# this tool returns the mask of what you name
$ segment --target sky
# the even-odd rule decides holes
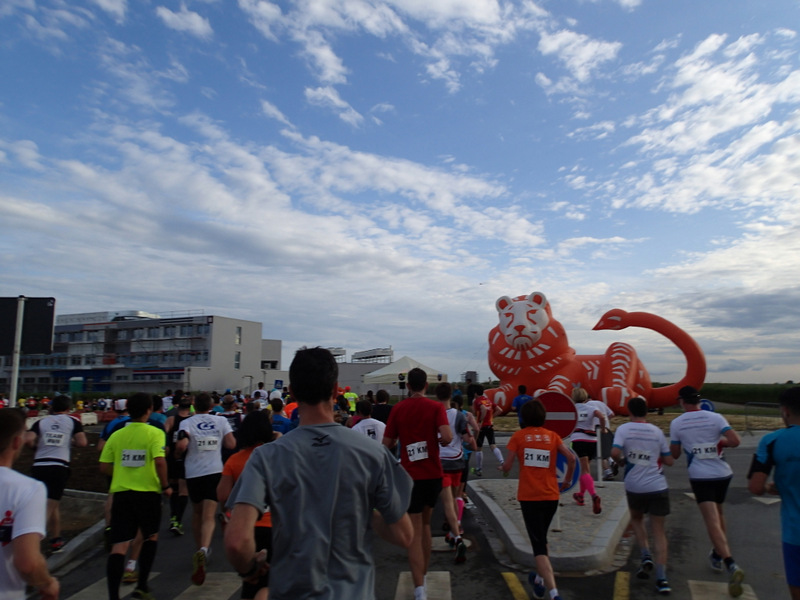
[[[300,345],[344,346],[348,353],[391,345],[397,359],[406,354],[456,379],[469,369],[488,379],[487,335],[497,321],[496,298],[543,292],[578,354],[600,354],[615,340],[633,344],[655,382],[676,382],[686,369],[683,356],[668,340],[649,330],[591,331],[603,313],[612,308],[656,313],[693,335],[707,356],[707,381],[766,383],[800,379],[800,2],[735,0],[301,0],[1,0],[0,13],[0,296],[55,296],[57,314],[138,309],[163,315],[189,310],[263,322],[263,338],[283,340],[283,367]]]

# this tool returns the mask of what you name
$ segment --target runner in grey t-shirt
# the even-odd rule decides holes
[[[412,486],[411,478],[384,446],[333,422],[333,408],[339,368],[329,351],[319,348],[298,350],[290,368],[290,395],[298,400],[301,426],[281,438],[254,451],[232,493],[228,505],[232,507],[231,519],[225,531],[225,546],[228,559],[241,576],[249,580],[266,571],[266,553],[255,553],[253,525],[269,504],[273,525],[273,560],[269,568],[277,575],[270,581],[270,600],[294,600],[298,598],[373,600],[375,580],[370,528],[389,541],[407,548],[414,533],[407,512]]]

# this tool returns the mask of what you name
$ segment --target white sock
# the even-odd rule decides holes
[[[502,464],[504,462],[502,454],[498,447],[496,447],[492,449],[492,450],[498,462]]]
[[[559,595],[558,592],[557,588],[552,588],[554,589],[551,589],[549,593],[550,593],[551,600],[555,598]]]
[[[136,560],[129,560],[127,563],[126,570],[130,571],[134,571],[136,570],[137,562]]]
[[[540,575],[536,574],[535,578],[535,582],[540,585],[544,585],[544,581],[542,577]]]
[[[423,586],[417,586],[414,591],[414,596],[415,600],[427,600],[426,591],[424,584]]]

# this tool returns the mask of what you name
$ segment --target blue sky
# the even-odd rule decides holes
[[[710,381],[769,382],[798,378],[800,307],[800,4],[797,0],[617,1],[373,0],[235,1],[5,0],[0,6],[0,265],[0,295],[56,296],[58,313],[137,309],[160,313],[192,309],[264,322],[263,337],[284,340],[285,360],[303,343],[345,347],[350,352],[389,345],[455,377],[469,369],[487,378],[487,335],[498,319],[493,303],[499,296],[545,292],[578,353],[599,353],[615,340],[633,343],[656,381],[676,381],[684,371],[683,358],[666,340],[649,331],[592,332],[593,323],[610,307],[655,312],[692,334],[707,354]]]

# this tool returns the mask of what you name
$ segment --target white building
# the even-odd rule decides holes
[[[81,391],[124,394],[134,391],[161,393],[167,389],[210,390],[240,389],[247,394],[262,380],[270,389],[275,379],[289,380],[287,374],[281,370],[281,340],[262,340],[262,323],[225,317],[194,314],[166,317],[135,311],[62,315],[56,318],[53,353],[48,355],[25,355],[20,359],[19,395],[63,392],[70,389],[70,380]],[[11,356],[0,358],[0,391],[8,393],[10,386]]]

